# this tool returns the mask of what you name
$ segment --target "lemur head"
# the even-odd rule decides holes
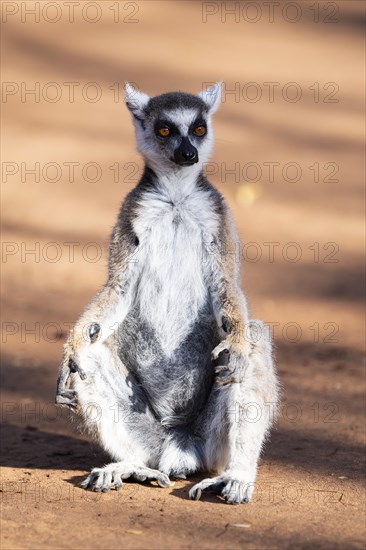
[[[179,92],[167,93],[151,98],[147,95],[134,89],[128,82],[125,87],[125,102],[132,115],[136,133],[138,151],[143,155],[147,164],[153,168],[177,169],[198,164],[200,166],[208,160],[213,146],[213,132],[211,122],[211,117],[218,107],[221,99],[221,83],[217,83],[206,90],[194,95]]]

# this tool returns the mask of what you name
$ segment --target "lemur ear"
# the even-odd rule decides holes
[[[125,102],[127,107],[135,118],[142,120],[145,118],[145,114],[144,110],[150,99],[149,96],[135,89],[130,83],[126,82],[124,87],[125,95]]]
[[[207,105],[209,109],[209,113],[212,114],[217,110],[221,101],[222,89],[222,82],[220,81],[205,90],[201,91],[198,95]]]

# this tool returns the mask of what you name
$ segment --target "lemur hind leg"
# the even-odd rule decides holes
[[[249,340],[251,349],[248,363],[243,370],[242,377],[238,379],[238,368],[235,369],[235,379],[230,381],[230,368],[224,366],[214,387],[204,416],[199,422],[199,429],[205,438],[204,453],[205,469],[219,473],[216,477],[205,479],[190,489],[190,499],[199,499],[204,490],[220,493],[229,504],[237,504],[249,501],[253,493],[257,470],[257,465],[264,440],[273,420],[278,398],[278,385],[271,353],[271,343],[268,328],[260,321],[250,321],[249,326],[250,336]],[[229,378],[226,385],[220,377],[226,368]]]
[[[89,488],[96,491],[107,491],[113,485],[118,490],[122,485],[122,480],[131,477],[139,481],[156,480],[160,486],[169,486],[170,482],[167,475],[157,470],[164,434],[163,428],[154,416],[141,386],[126,368],[118,356],[115,344],[111,337],[100,345],[96,344],[89,346],[79,359],[78,371],[71,375],[71,391],[75,392],[78,403],[78,409],[87,430],[91,432],[104,449],[116,461],[101,468],[94,468],[82,484],[83,488]],[[83,380],[79,374],[80,368],[84,375]]]

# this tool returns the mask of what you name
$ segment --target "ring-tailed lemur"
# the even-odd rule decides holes
[[[100,491],[121,487],[123,479],[132,477],[140,481],[156,480],[160,486],[170,486],[169,476],[183,478],[198,471],[208,471],[216,474],[192,487],[189,498],[198,499],[204,489],[218,492],[230,503],[248,502],[253,492],[258,460],[264,439],[271,425],[271,414],[277,402],[277,381],[271,353],[271,343],[268,330],[261,322],[248,320],[246,300],[240,288],[238,263],[234,253],[238,238],[228,207],[220,193],[203,176],[203,165],[208,160],[213,144],[211,117],[221,100],[221,84],[217,84],[197,95],[170,93],[151,98],[126,84],[125,99],[133,118],[139,150],[146,164],[141,179],[123,202],[110,241],[109,272],[107,282],[92,300],[74,327],[64,348],[64,355],[59,374],[56,401],[78,411],[86,426],[115,461],[105,467],[93,469],[82,485]]]

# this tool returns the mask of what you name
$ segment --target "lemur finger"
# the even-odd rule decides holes
[[[58,393],[57,394],[55,399],[55,403],[59,405],[64,405],[69,407],[75,409],[78,407],[78,402],[76,396],[76,392],[73,390],[65,390]]]
[[[227,369],[226,371],[224,370],[220,371],[215,378],[215,383],[223,386],[235,383],[239,383],[241,381],[242,377],[238,375],[236,369]]]
[[[77,372],[82,380],[88,379],[87,378],[87,376],[85,372],[74,360],[70,358],[68,367],[69,365],[70,372],[75,373]]]
[[[70,369],[64,364],[62,364],[58,375],[56,389],[56,394],[59,395],[67,388],[67,384],[69,380],[70,376]]]
[[[78,404],[76,398],[76,391],[68,389],[68,384],[70,377],[70,371],[69,367],[63,364],[60,370],[59,375],[57,381],[55,403],[59,405],[63,405],[67,406],[71,408],[76,408]]]
[[[224,352],[229,353],[229,347],[230,349],[229,343],[225,340],[222,341],[222,342],[215,347],[211,354],[211,359],[214,360],[218,359],[220,353]]]
[[[225,386],[240,382],[239,381],[239,380],[235,378],[231,378],[228,376],[225,378],[221,378],[219,377],[215,379],[215,383],[218,385]]]
[[[217,365],[216,367],[215,365],[214,372],[218,375],[222,374],[225,376],[226,374],[226,376],[231,373],[234,372],[235,369],[236,368],[229,365]]]

